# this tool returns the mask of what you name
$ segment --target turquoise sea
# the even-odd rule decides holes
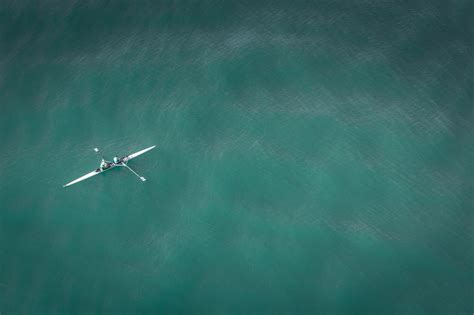
[[[474,219],[473,2],[468,0],[373,0],[151,1],[3,1],[0,9],[0,314],[472,314],[474,310]],[[98,146],[108,158],[131,153],[155,144],[158,148],[130,162],[130,166],[148,180],[143,183],[125,169],[115,169],[65,189],[62,185],[98,167],[99,160],[92,149]]]

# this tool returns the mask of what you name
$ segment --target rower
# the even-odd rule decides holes
[[[118,157],[114,157],[113,160],[114,163],[117,164],[119,163],[119,161]]]
[[[100,165],[100,169],[103,170],[106,166],[107,168],[107,164],[103,158]]]

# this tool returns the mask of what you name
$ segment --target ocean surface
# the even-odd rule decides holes
[[[474,310],[474,220],[473,1],[456,0],[382,1],[378,0],[146,1],[8,1],[0,1],[0,314],[472,314]],[[130,162],[130,166],[148,180],[143,183],[126,169],[115,169],[65,189],[62,185],[98,167],[99,160],[92,148],[99,147],[107,158],[125,155],[155,144],[158,148]]]

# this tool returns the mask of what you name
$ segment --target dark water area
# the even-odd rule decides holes
[[[0,7],[0,314],[472,314],[474,307],[474,252],[473,1],[209,1],[2,1]],[[99,160],[92,149],[98,146],[107,158],[128,154],[155,144],[158,148],[130,162],[129,166],[148,179],[143,183],[125,169],[115,169],[65,189],[62,185],[98,167]]]

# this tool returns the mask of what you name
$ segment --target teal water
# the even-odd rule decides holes
[[[140,1],[134,4],[123,1],[3,1],[0,5],[0,266],[0,314],[420,314],[472,314],[474,309],[473,126],[473,36],[472,2],[466,1]],[[155,144],[159,147],[129,164],[148,180],[144,184],[126,170],[116,169],[64,190],[62,185],[96,168],[99,162],[91,148],[98,147],[111,159]]]

